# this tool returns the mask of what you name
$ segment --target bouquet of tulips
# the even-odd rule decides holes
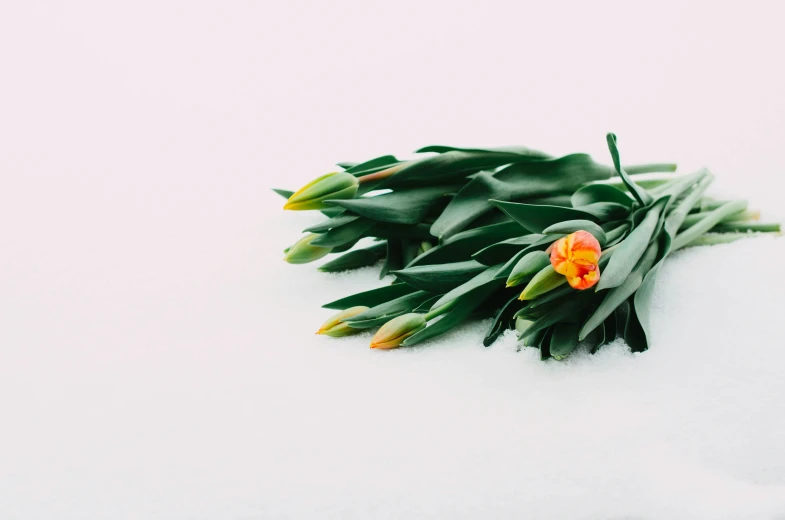
[[[622,166],[614,134],[606,136],[613,166],[599,164],[583,153],[556,158],[528,148],[474,149],[431,146],[417,151],[417,157],[408,161],[385,155],[359,164],[341,163],[342,171],[323,175],[296,192],[275,190],[288,199],[284,209],[321,211],[328,218],[304,231],[308,233],[285,252],[285,261],[303,264],[336,252],[342,254],[318,268],[330,272],[369,266],[383,258],[381,276],[393,275],[391,284],[336,300],[324,306],[341,311],[321,326],[318,333],[338,337],[378,327],[370,347],[384,349],[414,345],[447,332],[471,317],[491,317],[491,323],[483,344],[490,345],[507,327],[516,329],[521,345],[539,348],[542,358],[562,359],[579,347],[595,352],[599,347],[621,336],[633,351],[645,351],[650,333],[649,309],[657,273],[667,255],[683,247],[730,242],[754,233],[780,233],[779,224],[761,224],[744,200],[720,201],[703,195],[714,178],[706,169],[687,175],[673,174],[677,166],[668,163]],[[644,174],[668,173],[652,179]]]

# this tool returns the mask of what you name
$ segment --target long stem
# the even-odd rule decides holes
[[[358,177],[358,180],[361,184],[385,179],[393,175],[414,161],[404,161],[393,166],[374,173],[369,174],[364,176]]]
[[[696,239],[689,243],[683,247],[688,247],[731,243],[741,239],[767,235],[779,236],[782,233],[774,232],[755,234],[743,232],[739,232],[737,233],[712,233],[706,234]]]
[[[453,300],[435,309],[433,309],[424,316],[425,320],[428,321],[445,313],[449,311],[455,304],[457,300]]]
[[[723,222],[714,227],[711,231],[719,233],[728,232],[780,232],[781,228],[779,223],[769,223],[749,222],[733,221],[731,222]]]
[[[677,164],[673,163],[652,163],[648,164],[623,166],[624,170],[630,175],[648,173],[652,173],[675,172],[677,168]]]

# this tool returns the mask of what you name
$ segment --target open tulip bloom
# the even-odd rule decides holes
[[[640,181],[640,173],[676,171],[673,163],[622,167],[614,134],[606,136],[614,166],[602,166],[583,153],[556,158],[526,148],[472,149],[432,146],[417,151],[428,155],[404,162],[388,155],[358,164],[342,163],[344,171],[323,176],[296,192],[275,190],[287,198],[287,209],[319,209],[329,218],[305,230],[308,234],[287,251],[285,260],[302,264],[335,252],[343,254],[319,267],[324,271],[339,271],[372,265],[383,258],[382,275],[393,274],[394,283],[330,302],[324,307],[341,311],[318,331],[335,337],[378,327],[370,346],[383,349],[414,345],[447,332],[471,317],[492,317],[484,345],[491,345],[508,327],[517,330],[521,346],[539,347],[542,357],[562,359],[579,347],[595,352],[599,347],[621,336],[634,352],[646,350],[651,330],[649,308],[657,273],[667,255],[683,247],[731,242],[757,233],[780,233],[779,224],[761,224],[743,201],[718,201],[703,195],[714,178],[707,170]],[[374,238],[378,243],[355,249],[359,239]]]

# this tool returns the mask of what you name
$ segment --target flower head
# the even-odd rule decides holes
[[[365,306],[356,306],[344,310],[334,315],[323,324],[316,334],[327,335],[333,337],[341,337],[361,332],[362,329],[353,328],[348,324],[343,322],[342,320],[358,315],[370,309]]]
[[[568,282],[573,288],[581,290],[589,288],[596,284],[601,276],[598,264],[601,253],[600,243],[590,232],[580,230],[560,239],[554,243],[550,253],[550,261],[555,271],[565,276]]]
[[[311,262],[319,259],[325,256],[331,252],[332,248],[328,247],[323,247],[311,245],[312,241],[321,235],[317,234],[308,234],[299,240],[293,245],[288,248],[285,252],[284,260],[289,263],[294,264],[302,264]]]
[[[373,337],[371,343],[371,348],[386,349],[396,348],[408,337],[425,328],[427,322],[424,315],[416,313],[408,313],[393,319],[384,324],[376,333]]]
[[[352,199],[358,191],[359,183],[358,179],[350,173],[344,172],[333,172],[322,176],[310,182],[289,197],[284,207],[287,210],[317,210],[331,207],[323,202],[327,200]]]

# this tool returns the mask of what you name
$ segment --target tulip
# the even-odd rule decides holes
[[[554,245],[550,253],[550,262],[556,272],[565,276],[571,287],[582,290],[592,287],[599,281],[600,273],[598,264],[601,253],[601,248],[597,239],[589,232],[580,230],[558,240]]]
[[[317,234],[308,234],[286,250],[284,258],[285,261],[292,264],[302,264],[311,262],[319,259],[325,256],[331,252],[332,248],[327,247],[312,246],[310,242],[321,235]]]
[[[531,251],[521,258],[514,267],[506,282],[506,287],[513,287],[522,283],[527,277],[535,274],[547,266],[549,262],[547,253],[541,251]]]
[[[350,173],[344,172],[333,172],[322,176],[310,182],[289,197],[284,207],[287,210],[319,210],[331,207],[324,202],[328,200],[353,199],[358,190],[359,184],[358,179]]]
[[[373,337],[371,343],[371,348],[386,349],[396,348],[406,339],[426,327],[427,322],[426,318],[423,314],[413,313],[409,313],[397,317],[384,324],[376,333]]]
[[[362,329],[356,329],[341,320],[355,316],[369,310],[369,307],[363,306],[356,306],[344,310],[334,315],[323,324],[317,332],[317,334],[335,337],[341,337],[361,332]]]
[[[532,300],[562,285],[566,282],[566,278],[555,271],[552,265],[549,264],[536,273],[523,290],[519,296],[519,300]]]

